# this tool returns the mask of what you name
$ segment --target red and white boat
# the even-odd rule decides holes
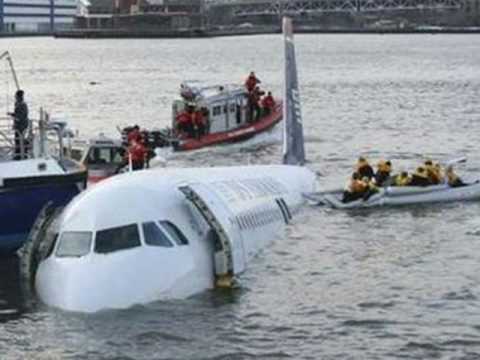
[[[187,81],[180,85],[180,98],[173,101],[172,109],[172,118],[171,128],[148,132],[148,138],[147,143],[150,148],[166,147],[170,146],[176,151],[186,151],[199,149],[208,146],[224,143],[235,142],[245,140],[255,135],[270,129],[282,119],[282,101],[276,98],[273,108],[267,110],[263,108],[259,109],[259,115],[251,115],[248,92],[243,85],[223,85],[203,86],[197,81]],[[201,135],[194,136],[178,130],[178,119],[181,114],[187,112],[189,108],[201,111],[205,125]]]

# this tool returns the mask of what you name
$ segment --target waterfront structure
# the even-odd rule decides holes
[[[69,28],[73,27],[74,21],[77,11],[81,11],[82,7],[86,5],[86,0],[0,0],[0,31],[3,33],[48,33],[56,30]]]

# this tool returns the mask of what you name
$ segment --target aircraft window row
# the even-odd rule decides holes
[[[139,232],[137,224],[132,224],[125,226],[117,227],[99,231],[96,234],[95,248],[95,252],[100,253],[108,253],[112,252],[136,247],[141,245]]]
[[[230,106],[230,112],[233,113],[236,111],[236,105],[235,103],[231,103]]]
[[[131,224],[126,226],[116,227],[98,231],[95,237],[94,252],[104,254],[137,247],[141,246],[139,229],[137,224]],[[154,222],[147,222],[142,224],[145,245],[165,247],[173,247],[174,243],[180,246],[188,245],[188,240],[178,227],[168,221],[159,221],[158,223]],[[55,253],[56,257],[79,257],[87,255],[90,251],[92,246],[93,236],[93,232],[72,232],[66,231],[61,234]],[[50,255],[57,241],[54,239],[47,257]]]
[[[155,222],[148,222],[142,224],[145,242],[148,245],[166,247],[173,247],[173,245],[168,238],[168,237],[158,226]]]
[[[85,255],[89,253],[90,251],[92,239],[92,232],[63,232],[56,250],[56,257],[80,257]]]
[[[279,209],[275,208],[269,208],[261,211],[254,212],[250,212],[246,214],[237,216],[236,219],[237,223],[241,230],[253,229],[258,227],[267,225],[271,223],[279,220],[283,220],[283,216]]]

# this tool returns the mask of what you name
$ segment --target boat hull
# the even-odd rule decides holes
[[[23,245],[36,218],[40,211],[47,203],[51,202],[53,206],[64,206],[85,187],[86,177],[86,171],[77,173],[51,177],[47,179],[41,179],[41,177],[23,179],[18,183],[12,183],[0,189],[0,202],[2,205],[0,208],[0,253],[12,253]]]
[[[231,142],[242,141],[252,137],[255,135],[268,130],[282,120],[282,102],[278,102],[275,107],[272,113],[263,117],[257,121],[229,131],[209,134],[204,136],[199,139],[190,139],[182,140],[174,145],[174,151],[185,151],[194,150],[213,145]]]
[[[415,205],[444,202],[469,201],[480,200],[480,183],[477,182],[463,187],[450,187],[446,185],[439,185],[424,187],[390,187],[383,189],[378,193],[373,195],[367,200],[362,199],[346,203],[341,202],[343,191],[332,191],[319,194],[315,196],[308,195],[307,198],[316,203],[339,209],[345,209],[368,208],[382,206],[394,206]]]

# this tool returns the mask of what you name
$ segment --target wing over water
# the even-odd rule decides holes
[[[283,112],[284,116],[284,133],[283,156],[283,163],[289,165],[303,165],[305,162],[305,156],[303,130],[300,98],[298,86],[298,81],[295,56],[295,49],[294,45],[292,19],[285,17],[283,19],[283,27],[285,54],[285,75]]]

